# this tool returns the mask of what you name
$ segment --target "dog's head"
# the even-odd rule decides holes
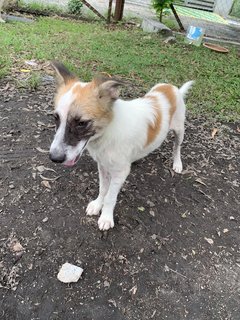
[[[120,83],[110,77],[106,77],[98,76],[88,83],[79,81],[65,66],[58,62],[52,62],[52,65],[56,72],[58,82],[58,86],[55,101],[55,108],[54,113],[56,124],[56,133],[50,148],[50,159],[55,162],[62,163],[67,166],[73,166],[77,162],[88,143],[100,137],[103,133],[105,128],[111,121],[113,114],[112,107],[114,102],[119,96],[118,88]]]

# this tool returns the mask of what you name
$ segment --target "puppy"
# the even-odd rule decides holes
[[[125,101],[119,98],[119,87],[121,83],[111,78],[96,77],[90,82],[81,82],[60,63],[54,61],[52,64],[56,72],[58,80],[58,87],[55,99],[55,107],[56,133],[50,148],[50,158],[53,162],[62,163],[66,166],[71,167],[76,164],[85,149],[87,149],[92,157],[98,163],[99,179],[99,194],[97,198],[89,203],[86,210],[87,215],[97,215],[101,212],[98,224],[100,230],[107,230],[114,227],[113,213],[118,194],[130,171],[131,163],[146,156],[161,145],[170,130],[174,130],[175,138],[173,153],[173,170],[180,174],[182,170],[182,164],[180,152],[180,148],[184,135],[185,108],[184,97],[192,85],[193,81],[186,82],[180,89],[170,84],[156,84],[145,96],[129,101]]]

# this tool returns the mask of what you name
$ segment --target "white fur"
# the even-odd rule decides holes
[[[145,97],[136,99],[129,101],[118,99],[113,103],[113,119],[106,127],[102,129],[101,133],[89,139],[87,146],[89,153],[98,164],[100,186],[99,187],[99,194],[96,200],[90,202],[87,208],[87,215],[96,215],[102,210],[98,223],[100,230],[107,230],[114,226],[113,213],[117,198],[119,192],[130,171],[131,163],[139,159],[144,157],[160,146],[168,134],[169,130],[173,130],[175,134],[175,141],[173,151],[173,170],[179,174],[182,170],[182,166],[180,148],[184,134],[185,106],[183,98],[194,82],[191,81],[184,84],[180,89],[173,87],[174,92],[176,99],[176,110],[170,122],[170,102],[165,94],[153,89],[162,84],[159,84],[151,89]],[[56,133],[49,152],[56,156],[66,154],[66,159],[65,164],[73,165],[75,159],[84,149],[86,145],[86,140],[82,140],[75,147],[64,144],[64,135],[69,108],[74,100],[73,90],[79,83],[78,81],[71,89],[62,96],[55,111],[60,115],[61,123]],[[147,145],[148,131],[149,125],[155,123],[156,111],[154,108],[159,108],[161,113],[161,120],[160,131],[152,142]],[[156,102],[153,106],[152,96]]]
[[[190,88],[193,82],[188,82],[179,89],[174,88],[177,102],[177,109],[173,116],[171,123],[169,125],[169,113],[170,103],[165,95],[156,91],[151,90],[148,94],[157,98],[161,109],[162,120],[160,132],[152,143],[146,146],[148,130],[148,124],[154,122],[155,114],[151,99],[141,98],[130,101],[116,100],[113,107],[114,116],[112,121],[106,128],[102,136],[96,140],[89,141],[87,148],[90,154],[98,163],[100,185],[98,198],[88,204],[87,211],[87,215],[96,215],[102,210],[98,223],[100,230],[107,230],[114,226],[113,213],[119,191],[130,171],[131,163],[145,156],[161,145],[170,129],[174,130],[176,136],[173,154],[174,159],[173,168],[179,174],[182,170],[182,165],[180,153],[180,146],[182,142],[184,133],[185,107],[183,97]]]
[[[82,140],[78,143],[76,147],[69,146],[64,143],[64,137],[67,119],[68,113],[71,105],[74,100],[75,96],[73,93],[73,89],[80,84],[83,86],[87,84],[85,83],[76,82],[69,91],[66,92],[60,99],[58,103],[57,107],[55,111],[60,117],[60,125],[54,137],[54,139],[51,145],[50,149],[50,153],[56,157],[59,155],[64,154],[66,155],[66,159],[65,163],[66,163],[75,159],[78,155],[82,153],[86,145],[86,140]]]

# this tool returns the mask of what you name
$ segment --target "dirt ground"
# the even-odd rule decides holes
[[[239,171],[239,124],[226,125],[212,122],[206,118],[195,118],[188,113],[185,140],[182,150],[185,171],[180,175],[173,174],[171,157],[172,143],[171,135],[161,148],[134,165],[120,196],[115,212],[115,228],[108,232],[101,233],[97,227],[97,218],[86,217],[85,210],[88,202],[96,196],[98,191],[98,180],[96,163],[86,153],[75,168],[68,169],[50,162],[47,151],[54,133],[52,109],[54,85],[46,84],[36,92],[18,91],[8,80],[0,82],[0,286],[0,319],[9,320],[136,320],[157,319],[182,320],[240,320],[240,262]],[[56,278],[59,269],[66,261],[83,267],[84,272],[79,282],[68,285],[62,283]],[[218,129],[214,137],[214,129]]]

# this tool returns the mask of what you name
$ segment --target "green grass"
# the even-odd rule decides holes
[[[30,9],[37,12],[43,12],[56,15],[56,14],[60,14],[67,11],[66,10],[66,8],[64,11],[64,8],[57,5],[52,4],[48,4],[48,5],[37,2],[38,1],[29,3],[22,1],[24,0],[20,0],[17,5],[21,8]]]
[[[240,18],[240,0],[235,0],[231,11],[231,15],[235,17]]]
[[[14,23],[0,24],[0,41],[1,45],[0,58],[0,78],[10,73],[10,69],[18,60],[20,64],[25,60],[34,59],[44,61],[55,59],[63,62],[82,79],[89,80],[97,72],[103,71],[129,79],[143,89],[147,90],[157,82],[169,82],[180,86],[186,81],[194,79],[196,83],[189,96],[188,103],[189,108],[197,114],[202,113],[224,120],[236,120],[240,115],[239,92],[239,60],[235,50],[231,49],[228,55],[221,54],[213,52],[203,47],[188,46],[180,42],[174,45],[165,45],[157,35],[144,34],[141,30],[125,30],[120,28],[110,29],[100,23],[93,24],[50,18],[40,18],[34,24]]]

